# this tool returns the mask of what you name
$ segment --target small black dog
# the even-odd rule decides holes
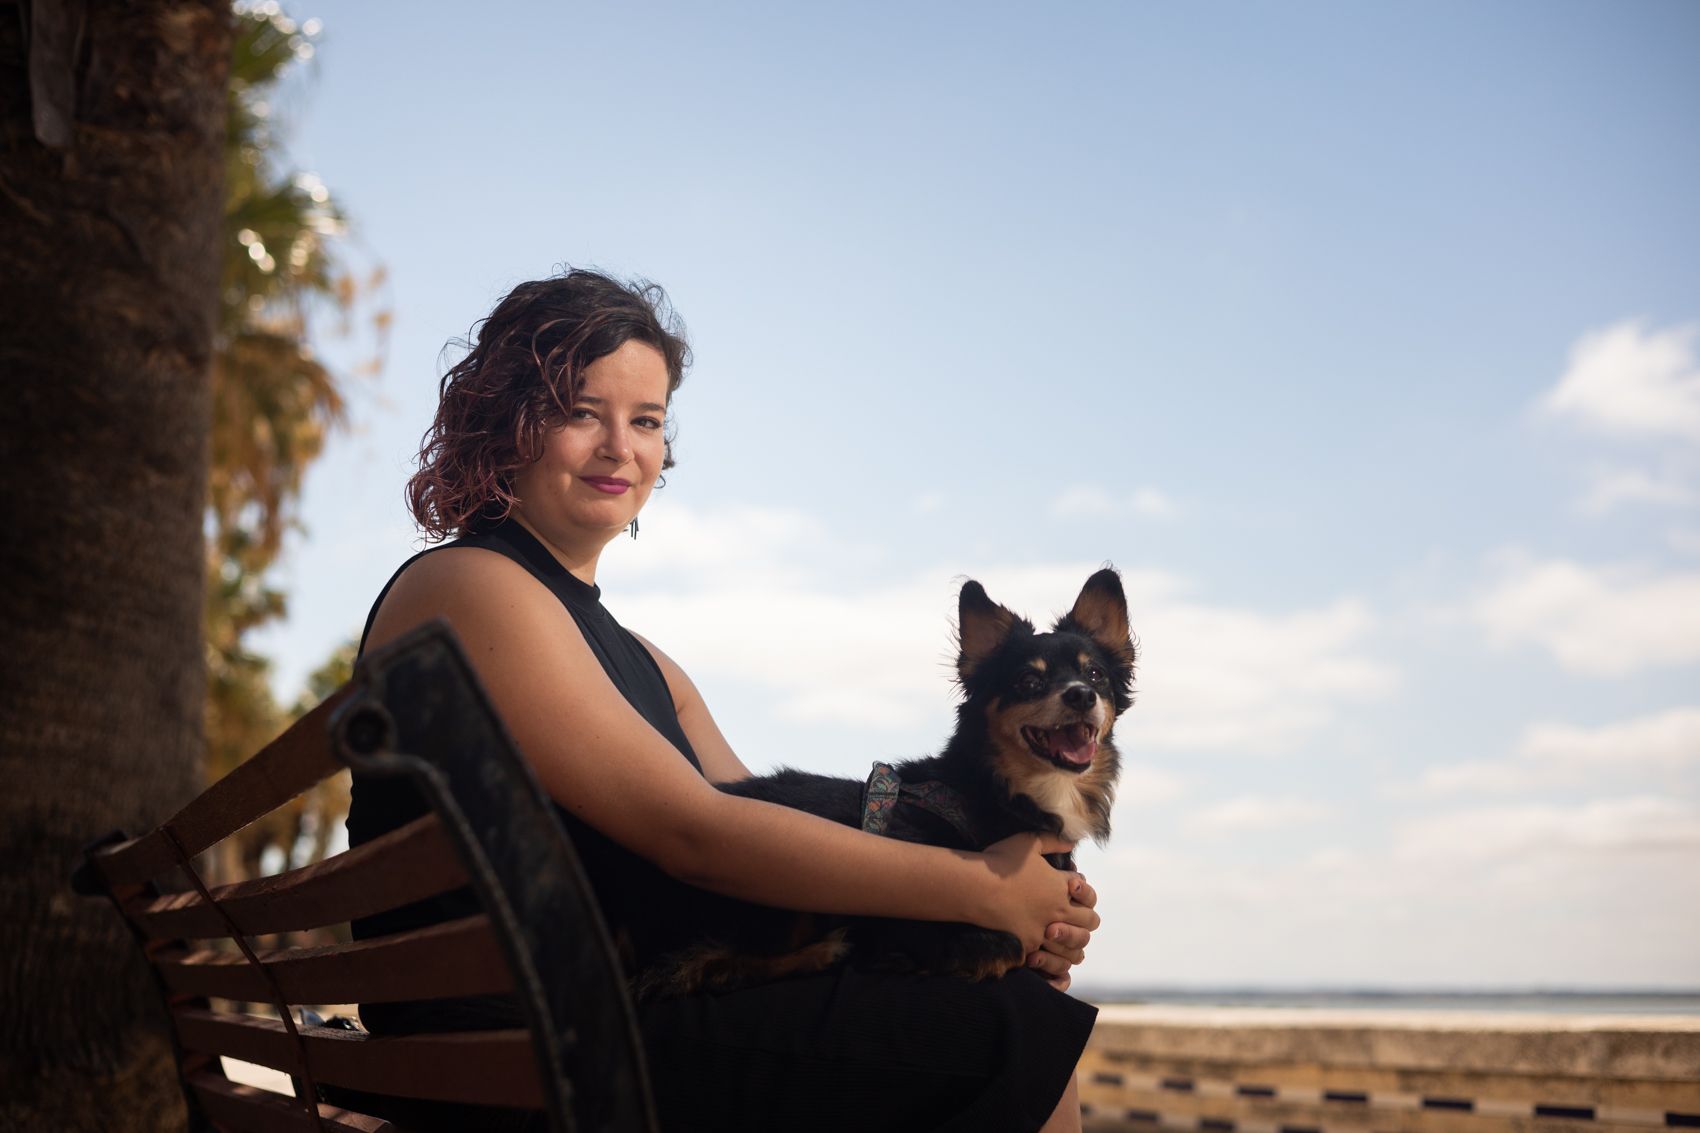
[[[979,583],[968,581],[960,591],[958,677],[964,694],[955,734],[939,756],[877,767],[868,783],[790,769],[720,786],[728,793],[775,802],[906,840],[975,851],[1022,830],[1056,833],[1071,841],[1107,839],[1119,758],[1110,736],[1117,717],[1129,707],[1136,658],[1120,576],[1107,567],[1089,578],[1072,608],[1047,634],[989,598]],[[960,924],[824,916],[770,908],[708,895],[670,920],[691,930],[692,940],[662,950],[659,960],[643,965],[634,986],[641,999],[752,985],[795,973],[821,970],[845,958],[883,969],[993,978],[1023,964],[1023,952],[1015,936]]]

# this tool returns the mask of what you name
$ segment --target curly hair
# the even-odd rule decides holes
[[[517,285],[460,344],[468,353],[443,375],[436,418],[422,440],[418,470],[406,484],[409,510],[427,535],[440,539],[487,530],[507,517],[517,501],[512,492],[513,475],[539,458],[548,433],[567,419],[587,366],[633,340],[655,347],[667,365],[669,402],[691,360],[683,326],[659,286],[641,279],[625,283],[593,270],[569,269],[552,277]],[[668,433],[662,468],[673,468],[672,435]]]

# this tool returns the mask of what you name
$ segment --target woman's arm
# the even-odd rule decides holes
[[[724,737],[695,683],[675,661],[644,636],[634,634],[661,668],[679,721],[710,783],[730,783],[736,779],[748,779],[751,773]],[[1091,929],[1059,920],[1047,926],[1043,944],[1027,955],[1027,964],[1061,992],[1068,990],[1073,966],[1086,959],[1086,944],[1091,944]],[[1073,904],[1096,910],[1099,894],[1078,875],[1068,889]]]
[[[646,638],[633,633],[656,660],[668,684],[682,726],[710,782],[721,783],[750,777],[751,773],[739,759],[719,729],[694,683],[678,664]],[[1055,922],[1046,927],[1042,945],[1027,956],[1027,965],[1035,969],[1059,990],[1066,991],[1071,983],[1071,968],[1083,961],[1091,933],[1089,928],[1067,922]],[[1076,905],[1095,910],[1097,894],[1081,875],[1070,886],[1071,900]]]
[[[681,726],[702,767],[705,777],[712,783],[730,782],[751,777],[752,773],[740,760],[718,727],[697,688],[680,666],[647,639],[634,633],[637,639],[655,659],[668,685]]]
[[[689,884],[764,904],[823,912],[968,922],[1014,933],[1029,951],[1040,946],[1046,925],[1060,921],[1090,929],[1097,926],[1096,913],[1069,901],[1070,873],[1055,871],[1040,855],[1062,845],[1055,839],[1020,834],[977,855],[876,837],[796,810],[723,794],[703,778],[618,694],[559,601],[519,565],[494,552],[458,547],[421,558],[399,578],[380,608],[368,644],[379,645],[436,616],[448,619],[502,717],[548,793],[583,821]]]
[[[655,659],[668,684],[682,727],[710,782],[721,783],[746,778],[752,774],[739,759],[719,729],[694,683],[678,664],[646,638],[633,634]],[[1086,927],[1066,922],[1048,924],[1041,947],[1029,954],[1026,962],[1060,991],[1066,991],[1071,983],[1071,968],[1083,961],[1091,933]],[[1074,905],[1096,910],[1097,894],[1083,877],[1076,877],[1069,890]]]

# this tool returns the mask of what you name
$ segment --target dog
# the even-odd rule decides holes
[[[1115,722],[1130,707],[1137,654],[1119,574],[1107,567],[1089,577],[1072,608],[1046,632],[992,600],[978,582],[967,581],[959,593],[957,677],[962,696],[955,733],[939,755],[876,768],[868,783],[785,768],[775,773],[719,785],[727,793],[777,803],[905,840],[976,851],[1020,831],[1106,841],[1120,760],[1112,739]],[[1020,943],[1014,935],[965,925],[864,917],[835,917],[768,908],[696,891],[701,897],[667,919],[692,937],[661,949],[658,958],[641,965],[633,989],[640,1000],[748,986],[846,961],[884,970],[951,975],[975,980],[999,977],[1025,961]],[[1052,864],[1072,869],[1070,855],[1053,855]]]

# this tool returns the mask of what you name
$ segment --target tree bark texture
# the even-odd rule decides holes
[[[210,362],[217,297],[231,16],[227,0],[0,0],[0,542],[0,1056],[0,1129],[182,1129],[182,1115],[148,971],[110,904],[73,896],[67,882],[84,844],[116,827],[137,834],[167,817],[200,787],[203,679],[201,617]]]

